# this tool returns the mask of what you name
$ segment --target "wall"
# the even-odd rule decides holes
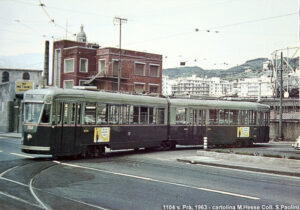
[[[15,86],[15,81],[23,80],[23,73],[28,72],[30,76],[30,81],[34,81],[34,88],[40,84],[42,76],[42,70],[38,70],[16,69],[9,69],[1,68],[0,71],[0,132],[14,132],[12,131],[21,132],[21,123],[18,121],[21,114],[21,100],[23,96],[22,94],[16,95]],[[5,71],[9,72],[9,82],[2,83],[2,73]]]
[[[300,121],[291,121],[285,120],[282,124],[282,128],[283,140],[286,141],[295,141],[300,135]],[[270,122],[270,139],[277,139],[279,134],[279,122],[274,121],[276,122]]]

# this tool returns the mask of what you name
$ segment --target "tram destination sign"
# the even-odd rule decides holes
[[[15,84],[15,89],[17,94],[24,93],[25,91],[33,89],[33,81],[16,81]]]

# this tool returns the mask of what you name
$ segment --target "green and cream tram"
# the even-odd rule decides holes
[[[49,154],[55,156],[64,156],[83,155],[98,156],[108,148],[113,150],[122,149],[154,148],[158,147],[173,148],[177,145],[198,145],[203,143],[203,137],[208,137],[209,145],[230,145],[239,143],[250,146],[253,142],[269,142],[269,107],[257,103],[207,100],[171,99],[157,97],[79,90],[50,88],[27,91],[24,95],[23,105],[24,109],[22,151],[26,153]]]

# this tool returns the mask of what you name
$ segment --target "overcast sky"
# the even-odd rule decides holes
[[[178,67],[181,61],[185,61],[187,66],[199,66],[206,69],[218,68],[223,69],[243,63],[248,60],[260,57],[271,57],[270,54],[275,50],[282,48],[299,46],[299,9],[298,0],[39,0],[0,0],[0,56],[13,56],[21,54],[44,53],[44,42],[47,38],[51,41],[66,38],[66,30],[68,39],[74,39],[73,34],[79,32],[82,23],[89,42],[96,42],[103,47],[118,47],[119,37],[119,27],[114,25],[113,18],[117,16],[129,19],[127,23],[122,25],[122,48],[133,50],[163,54],[163,68]],[[41,7],[41,3],[46,6]]]

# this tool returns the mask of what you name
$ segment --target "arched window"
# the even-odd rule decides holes
[[[9,82],[9,72],[5,71],[2,73],[2,82]]]
[[[30,74],[26,72],[24,73],[23,74],[23,80],[29,80],[30,78]]]

